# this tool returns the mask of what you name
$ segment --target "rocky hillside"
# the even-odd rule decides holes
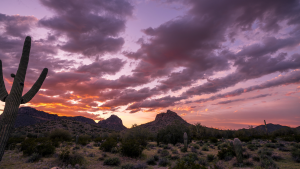
[[[99,121],[98,124],[100,126],[103,128],[105,128],[113,130],[117,130],[119,131],[127,129],[123,124],[121,119],[119,117],[115,115],[111,115],[110,117],[105,120]]]
[[[161,113],[156,115],[156,117],[154,121],[143,124],[137,127],[141,127],[149,129],[149,131],[153,132],[157,132],[160,129],[165,127],[166,126],[171,124],[175,121],[182,124],[183,125],[187,125],[187,126],[191,125],[184,120],[176,113],[172,111],[168,110],[167,111],[166,113]]]

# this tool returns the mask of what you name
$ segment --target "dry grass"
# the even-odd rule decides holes
[[[82,148],[75,151],[85,157],[86,161],[84,166],[88,169],[96,169],[101,168],[105,169],[120,168],[120,166],[128,163],[135,164],[141,162],[145,163],[147,159],[155,155],[161,155],[157,153],[157,149],[164,149],[161,147],[157,147],[145,149],[141,158],[131,158],[122,156],[118,153],[116,154],[110,153],[106,153],[108,157],[104,157],[107,158],[117,157],[121,159],[121,164],[119,167],[103,166],[103,161],[98,161],[98,158],[102,156],[103,151],[99,150],[99,147],[88,148],[84,145]],[[53,167],[61,165],[61,163],[58,159],[58,155],[62,149],[58,148],[56,150],[56,155],[50,156],[52,157],[42,158],[39,162],[33,163],[26,163],[27,157],[23,156],[23,153],[16,150],[10,150],[6,151],[0,164],[0,169],[44,169]],[[275,162],[279,168],[286,168],[293,169],[300,168],[300,163],[294,162],[291,156],[291,152],[283,152],[273,148],[273,152],[283,157],[283,160],[275,161]],[[218,150],[216,145],[214,150],[209,147],[209,151],[201,151],[203,146],[199,146],[201,147],[196,151],[200,151],[204,154],[201,156],[198,152],[198,157],[206,158],[207,155],[210,154],[217,156]],[[189,147],[187,152],[181,152],[179,147],[171,145],[172,149],[176,149],[180,158],[192,151]],[[224,163],[225,168],[230,168],[234,169],[238,167],[233,167],[233,163],[235,162],[235,157],[233,159]],[[260,162],[253,161],[254,166],[249,168],[253,168],[260,169]],[[246,151],[251,155],[249,156],[257,155],[259,150],[252,151],[248,150]],[[158,168],[163,169],[169,167],[161,167],[157,165],[153,166],[148,166],[149,169],[154,169]],[[208,163],[208,167],[214,164],[218,161],[217,157],[214,161]],[[170,160],[172,166],[176,163],[176,160]],[[92,153],[96,155],[93,157],[89,157],[87,156]],[[171,150],[168,150],[170,154],[173,154]],[[292,146],[288,145],[287,148],[292,148]],[[150,144],[157,144],[154,142],[150,142]],[[91,142],[90,145],[94,145]],[[251,156],[250,158],[247,160],[251,160]]]

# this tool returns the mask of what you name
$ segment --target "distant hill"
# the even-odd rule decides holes
[[[18,113],[17,118],[15,124],[15,128],[33,125],[40,123],[43,123],[53,121],[66,120],[82,122],[88,124],[96,124],[101,127],[104,128],[115,130],[123,130],[127,128],[122,124],[122,121],[118,116],[114,115],[105,120],[99,121],[99,123],[97,123],[92,119],[81,116],[70,117],[64,116],[59,116],[55,114],[50,114],[43,111],[36,110],[35,108],[27,107],[20,107]],[[0,117],[1,119],[1,114]]]
[[[113,130],[117,130],[119,131],[127,129],[123,124],[121,119],[119,117],[115,115],[111,115],[110,117],[105,120],[99,121],[98,124],[100,126],[103,128],[105,128]]]
[[[172,111],[168,110],[167,111],[166,113],[161,113],[156,115],[156,117],[154,121],[139,125],[138,127],[146,128],[150,130],[149,131],[153,132],[157,132],[160,129],[165,127],[166,126],[171,124],[175,121],[179,122],[180,124],[188,126],[191,125],[184,120],[176,113]]]
[[[269,123],[268,125],[267,123],[267,130],[270,134],[271,133],[279,129],[284,128],[290,128],[287,126],[281,126],[283,125]],[[261,125],[254,128],[254,129],[258,130],[262,130],[265,131],[265,125]],[[300,127],[299,125],[298,129]]]

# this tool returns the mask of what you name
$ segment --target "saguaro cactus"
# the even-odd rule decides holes
[[[238,163],[242,164],[243,162],[242,146],[242,145],[241,141],[237,138],[235,138],[233,142],[234,149],[236,154],[236,158],[238,162]]]
[[[186,131],[184,134],[184,149],[187,150],[187,146],[188,138]]]
[[[2,66],[2,62],[0,59],[0,100],[5,102],[5,106],[0,123],[0,162],[2,158],[8,138],[14,127],[15,122],[18,112],[20,104],[24,104],[30,101],[35,95],[39,90],[45,79],[48,72],[48,68],[44,68],[38,79],[32,87],[26,94],[22,96],[23,91],[26,72],[28,64],[31,45],[31,37],[27,36],[24,43],[22,55],[18,69],[16,75],[12,74],[11,77],[14,78],[13,84],[11,90],[9,94],[6,90],[3,78]]]
[[[265,119],[264,121],[265,125],[266,135],[268,135],[267,126]]]

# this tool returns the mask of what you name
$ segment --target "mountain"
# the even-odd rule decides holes
[[[165,127],[166,126],[171,124],[176,121],[177,122],[182,124],[183,125],[189,126],[192,125],[188,123],[184,120],[176,113],[172,111],[168,110],[167,111],[166,113],[161,113],[156,115],[156,117],[154,121],[139,125],[138,127],[146,128],[150,130],[149,131],[153,132],[157,132],[160,129]]]
[[[105,128],[113,130],[117,130],[119,131],[127,129],[123,124],[121,119],[119,117],[115,115],[111,115],[110,117],[105,120],[99,121],[98,124],[100,126],[103,128]]]
[[[283,125],[269,123],[268,125],[267,123],[267,130],[270,134],[271,133],[276,130],[283,128],[288,128],[288,126],[281,126]],[[256,127],[253,129],[259,130],[261,130],[265,131],[265,125],[261,125]]]
[[[21,107],[19,109],[15,124],[15,127],[22,127],[32,125],[39,123],[43,123],[49,121],[63,120],[62,119],[77,121],[86,123],[91,124],[96,124],[94,120],[81,116],[71,117],[63,116],[59,116],[55,114],[51,114],[41,111],[35,109],[30,107]]]

